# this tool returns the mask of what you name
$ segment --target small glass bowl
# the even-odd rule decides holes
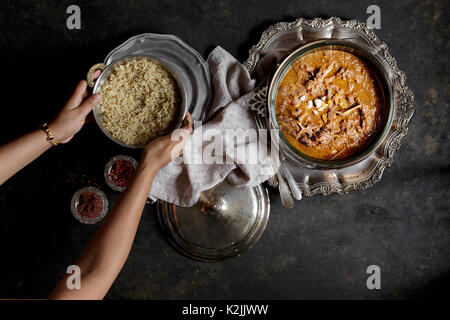
[[[73,196],[71,202],[71,211],[73,215],[76,219],[82,223],[87,224],[94,224],[102,220],[106,215],[108,211],[109,204],[108,200],[106,196],[103,192],[98,189],[94,187],[85,187],[78,190]],[[103,203],[102,210],[96,217],[90,218],[84,217],[78,212],[77,207],[79,203],[79,199],[82,194],[87,192],[91,192],[101,197]]]
[[[111,179],[109,175],[113,165],[116,161],[120,160],[124,160],[130,162],[136,170],[138,163],[134,158],[126,155],[117,155],[110,159],[105,166],[104,171],[104,175],[105,181],[108,186],[115,191],[123,192],[125,189],[125,187],[121,187],[115,184]]]

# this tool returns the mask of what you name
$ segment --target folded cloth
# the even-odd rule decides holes
[[[194,205],[197,201],[201,192],[210,189],[225,179],[233,185],[244,188],[252,187],[263,182],[275,174],[270,157],[267,153],[257,153],[258,144],[257,127],[252,114],[248,107],[248,101],[255,87],[255,82],[243,65],[221,47],[216,47],[209,56],[207,60],[211,75],[214,92],[214,99],[206,118],[206,123],[199,128],[194,125],[194,131],[186,144],[182,158],[183,161],[173,161],[159,171],[153,182],[149,197],[163,200],[177,205],[186,207]],[[216,159],[222,159],[221,163],[208,161],[198,162],[199,156],[211,154]],[[219,139],[223,144],[223,148],[217,148]],[[230,132],[244,139],[236,139]],[[257,133],[244,135],[244,131]],[[208,137],[213,134],[214,139]],[[253,161],[248,160],[252,157]]]

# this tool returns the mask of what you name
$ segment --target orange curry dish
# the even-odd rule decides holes
[[[379,83],[373,72],[366,63],[355,55],[339,50],[321,50],[305,54],[296,59],[278,87],[275,110],[278,124],[283,134],[290,144],[303,154],[313,158],[325,160],[334,160],[346,158],[365,147],[378,130],[381,125],[383,113],[383,100]]]

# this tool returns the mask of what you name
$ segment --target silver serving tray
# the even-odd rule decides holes
[[[310,169],[299,166],[287,159],[286,163],[304,195],[309,196],[316,194],[328,195],[332,193],[342,194],[355,190],[362,190],[372,186],[381,179],[384,170],[392,164],[394,153],[400,147],[401,139],[408,133],[408,123],[413,114],[415,105],[413,93],[406,83],[406,75],[398,69],[396,61],[389,53],[386,44],[378,39],[373,31],[368,28],[365,24],[355,20],[344,21],[337,17],[333,17],[325,20],[320,18],[309,20],[300,18],[293,22],[281,22],[271,26],[263,33],[258,44],[252,47],[249,52],[249,58],[243,63],[252,76],[263,79],[275,70],[278,63],[292,51],[310,42],[322,39],[337,39],[351,42],[363,47],[383,62],[393,87],[394,97],[394,115],[388,133],[381,144],[363,161],[351,166],[340,169]],[[248,103],[255,112],[256,120],[266,124],[264,117],[267,101],[267,85],[263,85],[253,96]],[[273,178],[268,181],[272,186],[277,184]]]

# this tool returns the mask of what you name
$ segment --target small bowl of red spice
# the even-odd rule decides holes
[[[108,206],[109,204],[107,198],[103,192],[98,189],[94,187],[86,187],[77,191],[72,198],[71,205],[71,210],[74,217],[79,221],[86,224],[94,224],[102,220],[105,216],[108,210]]]
[[[118,155],[109,160],[105,167],[104,171],[104,175],[106,183],[113,190],[121,192],[124,191],[134,176],[138,163],[135,159],[129,156],[123,155]]]

